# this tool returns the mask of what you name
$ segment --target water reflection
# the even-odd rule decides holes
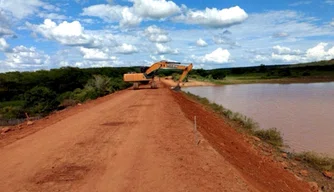
[[[241,113],[256,120],[264,129],[272,127],[278,128],[283,134],[285,141],[293,150],[298,151],[311,150],[323,153],[327,153],[334,156],[334,117],[333,113],[334,107],[334,83],[313,83],[309,84],[257,84],[233,85],[206,87],[193,87],[182,89],[188,91],[194,94],[206,97],[210,100],[220,104],[233,111]]]

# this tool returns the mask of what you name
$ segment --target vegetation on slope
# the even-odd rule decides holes
[[[10,72],[0,74],[0,125],[11,124],[9,120],[18,119],[25,119],[25,112],[30,116],[43,116],[55,110],[64,108],[82,102],[100,97],[131,86],[131,84],[123,82],[122,78],[124,73],[131,71],[137,71],[137,68],[97,68],[83,69],[68,67],[64,68],[56,69],[49,70],[51,71],[42,70],[34,72]]]
[[[238,123],[242,129],[241,131],[247,132],[249,134],[256,136],[260,138],[264,141],[272,145],[277,148],[283,146],[283,139],[279,131],[275,128],[267,129],[268,130],[259,129],[259,124],[250,118],[237,112],[232,112],[231,110],[227,109],[222,106],[215,103],[211,102],[206,98],[201,97],[193,94],[189,92],[185,93],[190,97],[194,99],[204,105],[207,106],[215,112],[220,115],[227,117],[228,119]]]
[[[241,126],[233,127],[240,131],[255,136],[259,138],[263,141],[269,144],[279,151],[281,150],[281,147],[285,146],[282,135],[276,128],[264,129],[260,129],[258,123],[251,119],[246,116],[236,112],[232,112],[231,110],[227,109],[222,106],[215,103],[211,102],[206,98],[195,95],[187,91],[186,95],[192,99],[197,101],[212,110],[216,113],[230,120],[239,124]],[[325,155],[312,152],[303,152],[301,153],[289,153],[288,158],[295,159],[299,159],[305,163],[309,165],[319,171],[334,171],[334,158],[329,157]]]

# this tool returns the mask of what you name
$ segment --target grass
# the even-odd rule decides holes
[[[278,147],[282,147],[283,145],[283,139],[281,135],[280,131],[279,131],[275,128],[271,128],[267,130],[256,130],[254,134],[256,136],[263,139],[266,142],[274,146]]]
[[[20,100],[15,100],[17,101],[10,101],[0,102],[0,108],[9,107],[7,106],[16,107],[22,107],[24,105],[24,101]]]
[[[290,76],[281,76],[276,74],[268,75],[269,72],[256,72],[241,74],[229,74],[222,80],[218,80],[207,77],[203,77],[198,75],[192,75],[188,78],[199,81],[208,82],[218,85],[236,84],[240,84],[263,83],[303,83],[308,82],[306,83],[319,82],[329,82],[334,81],[334,71],[325,71],[309,70],[304,71],[292,71]],[[306,76],[302,74],[307,73],[309,74]]]
[[[297,157],[311,166],[320,171],[333,171],[334,169],[334,158],[329,157],[325,155],[323,155],[313,152],[305,152],[301,153],[293,154],[294,157]]]
[[[190,74],[189,79],[197,80],[195,81],[209,82],[217,85],[221,85],[226,84],[223,80],[217,80],[210,78],[204,77],[197,75],[191,75]]]
[[[263,141],[271,145],[279,151],[280,148],[284,146],[284,142],[280,131],[275,128],[272,128],[264,130],[259,128],[259,124],[250,118],[246,116],[236,112],[230,110],[225,108],[221,105],[211,102],[206,98],[195,95],[189,92],[186,92],[186,95],[211,109],[216,113],[229,119],[230,120],[238,123],[243,131],[250,135],[255,136],[259,138]],[[334,158],[333,158],[313,152],[304,152],[300,153],[291,153],[291,158],[298,158],[312,167],[319,171],[334,171]]]
[[[259,128],[259,124],[252,119],[240,113],[231,111],[232,110],[226,109],[222,106],[215,103],[210,102],[207,98],[205,98],[192,94],[189,92],[185,93],[190,97],[204,105],[210,108],[215,112],[220,115],[224,116],[230,120],[236,122],[240,125],[241,125],[242,130],[246,132],[251,135],[261,138],[264,141],[270,144],[274,147],[277,148],[283,146],[283,139],[280,132],[275,128],[267,129],[269,130],[264,130]]]

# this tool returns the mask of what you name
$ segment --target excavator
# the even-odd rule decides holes
[[[187,66],[181,65],[181,63],[179,62],[171,62],[163,60],[158,62],[157,62],[152,65],[148,67],[141,68],[141,73],[128,73],[123,75],[123,80],[126,82],[132,82],[133,84],[133,89],[139,89],[140,84],[150,84],[152,89],[153,88],[157,88],[157,84],[154,80],[154,78],[156,74],[159,69],[178,69],[183,70],[183,72],[178,81],[176,86],[172,90],[178,91],[181,89],[180,84],[186,77],[188,73],[192,70],[193,66],[192,62]]]

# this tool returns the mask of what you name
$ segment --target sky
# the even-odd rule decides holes
[[[227,1],[215,0],[65,0],[0,0],[0,72],[44,70],[69,66],[82,68],[93,67],[112,67],[150,65],[161,60],[178,61],[184,63],[193,63],[195,68],[213,69],[218,68],[280,64],[289,64],[330,59],[334,59],[334,0],[308,0],[304,1],[292,0],[269,1],[265,0],[233,0]]]

